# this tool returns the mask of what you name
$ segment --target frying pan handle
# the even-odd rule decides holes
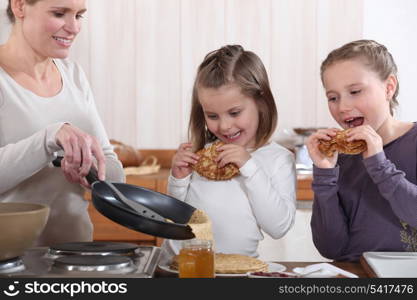
[[[92,166],[90,169],[89,173],[86,176],[86,178],[88,182],[90,185],[95,182],[98,181],[99,181],[98,176],[97,170]],[[52,162],[55,167],[61,167],[61,162],[63,158],[62,156],[59,156]]]
[[[61,167],[61,162],[63,158],[62,156],[59,156],[54,160],[52,162],[55,167]]]

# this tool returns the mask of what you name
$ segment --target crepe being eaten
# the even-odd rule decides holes
[[[330,139],[332,140],[319,140],[319,144],[318,147],[321,152],[328,157],[332,157],[337,150],[340,153],[354,155],[359,154],[367,150],[367,146],[365,140],[357,140],[349,142],[347,140],[347,134],[350,129],[345,130],[341,130],[337,132],[335,136]]]
[[[193,169],[200,175],[208,179],[217,181],[224,180],[228,180],[239,174],[239,168],[235,164],[231,163],[226,164],[224,167],[219,167],[215,159],[218,154],[217,148],[225,144],[221,141],[217,141],[209,146],[202,149],[195,153],[200,156],[200,158],[197,163],[193,165]]]

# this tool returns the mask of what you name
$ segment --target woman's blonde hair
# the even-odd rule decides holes
[[[357,40],[344,45],[330,52],[326,59],[321,63],[321,79],[323,83],[323,74],[327,68],[336,62],[353,59],[358,59],[363,61],[368,68],[376,73],[382,81],[386,80],[390,75],[394,75],[397,80],[397,85],[395,93],[394,93],[390,102],[390,112],[392,116],[394,114],[394,110],[398,103],[397,97],[399,92],[398,72],[396,64],[392,56],[385,46],[372,40]]]
[[[216,138],[207,128],[203,110],[198,97],[198,88],[212,88],[216,89],[229,84],[233,84],[240,88],[243,94],[254,99],[259,111],[259,122],[256,136],[255,147],[258,148],[266,144],[276,128],[277,122],[277,111],[274,99],[269,84],[267,73],[263,64],[259,57],[253,52],[244,50],[242,46],[238,45],[228,45],[216,50],[208,53],[198,68],[197,75],[194,84],[192,96],[192,104],[189,125],[189,138],[195,148],[199,149],[203,148],[206,144],[215,140]]]
[[[10,22],[13,23],[15,23],[15,16],[12,10],[11,5],[11,0],[8,0],[8,6],[6,10],[6,12]],[[25,2],[31,5],[35,4],[37,2],[41,0],[25,0]]]

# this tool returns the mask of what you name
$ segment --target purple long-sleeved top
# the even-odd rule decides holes
[[[417,126],[416,122],[411,130],[395,140],[384,146],[384,151],[365,159],[360,155],[339,155],[338,164],[335,168],[325,169],[314,167],[313,172],[313,183],[314,199],[311,225],[314,244],[323,256],[335,260],[357,261],[363,252],[370,251],[417,251]]]

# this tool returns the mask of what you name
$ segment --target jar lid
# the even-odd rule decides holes
[[[197,239],[196,238],[194,239],[186,240],[182,242],[182,248],[200,249],[208,249],[212,247],[212,242],[211,240]]]

